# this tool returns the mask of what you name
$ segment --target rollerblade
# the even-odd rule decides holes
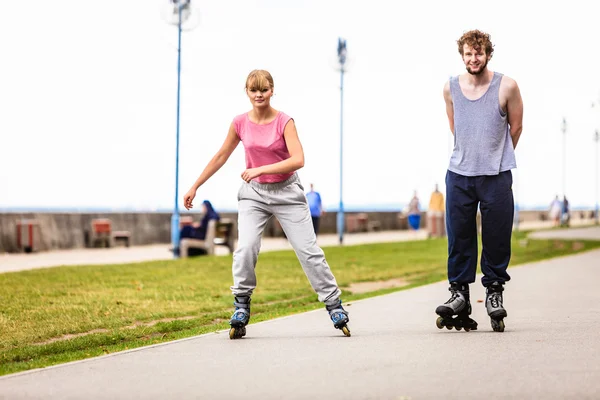
[[[491,319],[491,326],[495,332],[504,332],[505,326],[503,319],[507,317],[507,313],[503,306],[503,297],[502,293],[504,289],[502,284],[495,282],[486,288],[486,306],[487,312]]]
[[[345,336],[350,337],[351,335],[349,328],[347,324],[349,321],[348,312],[343,309],[341,300],[338,300],[336,304],[330,305],[326,305],[326,308],[334,325],[335,329],[341,329]]]
[[[436,321],[436,326],[441,330],[444,326],[449,330],[455,327],[458,332],[463,329],[467,332],[471,330],[477,330],[477,322],[470,318],[471,310],[470,298],[468,284],[460,284],[453,282],[450,285],[451,298],[445,303],[437,307],[436,312],[439,316]]]
[[[230,323],[231,328],[229,334],[230,339],[237,339],[241,338],[246,335],[246,329],[245,327],[248,323],[250,319],[250,297],[246,296],[236,297],[234,302],[235,310],[231,318]]]

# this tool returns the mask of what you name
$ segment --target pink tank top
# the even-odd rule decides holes
[[[258,124],[251,122],[247,113],[236,116],[233,121],[236,132],[243,144],[245,150],[246,168],[254,168],[279,162],[291,158],[283,135],[286,124],[293,119],[279,110],[276,117],[272,122],[265,124]],[[274,183],[283,181],[292,176],[294,172],[283,174],[267,174],[254,179],[257,183]]]

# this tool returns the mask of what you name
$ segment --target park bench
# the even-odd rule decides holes
[[[96,219],[92,219],[90,225],[90,229],[86,233],[87,239],[86,241],[89,247],[111,247],[112,243],[112,223],[110,219],[104,218],[98,218]]]
[[[114,231],[112,229],[112,221],[107,218],[97,218],[91,220],[91,226],[90,230],[86,232],[86,242],[89,247],[112,247],[117,242],[123,242],[127,248],[130,246],[131,232],[126,230]]]
[[[197,249],[201,249],[208,255],[213,255],[215,252],[215,246],[226,246],[232,254],[234,250],[235,235],[233,221],[226,219],[219,220],[221,221],[210,220],[208,225],[205,239],[203,240],[188,238],[184,238],[180,240],[180,257],[189,257],[191,248]]]
[[[214,254],[214,241],[216,234],[217,220],[209,220],[205,238],[204,240],[189,238],[181,238],[179,245],[180,256],[183,258],[190,257],[190,248],[198,249],[202,249],[205,254],[210,255]]]
[[[113,243],[119,242],[119,241],[123,242],[126,247],[129,247],[130,245],[131,232],[129,231],[122,230],[120,231],[113,231],[112,233]]]
[[[350,214],[346,215],[346,229],[345,229],[348,233],[361,232],[365,232],[369,231],[368,216],[366,213],[358,213],[356,214]]]
[[[233,221],[229,219],[221,219],[217,224],[216,231],[216,235],[214,240],[214,244],[224,246],[228,248],[231,254],[234,250],[235,234]]]

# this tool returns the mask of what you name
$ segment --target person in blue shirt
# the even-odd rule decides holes
[[[320,218],[324,212],[322,204],[321,196],[320,196],[319,192],[314,191],[314,186],[311,182],[310,187],[310,191],[306,195],[308,202],[312,219],[315,235],[319,234],[318,233],[319,229]]]

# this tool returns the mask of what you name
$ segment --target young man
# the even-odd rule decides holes
[[[438,327],[477,329],[477,323],[469,318],[471,311],[468,284],[475,282],[478,255],[476,218],[478,205],[481,213],[482,244],[481,269],[483,274],[482,283],[486,288],[486,306],[494,331],[504,331],[504,319],[507,315],[503,305],[503,285],[510,280],[507,270],[511,254],[511,241],[514,207],[511,169],[516,168],[515,150],[522,131],[523,105],[518,85],[513,79],[487,69],[494,50],[489,34],[476,30],[465,33],[457,42],[467,73],[451,78],[445,85],[443,91],[450,128],[454,138],[454,147],[446,177],[446,211],[448,242],[448,274],[451,296],[447,302],[436,309]]]

